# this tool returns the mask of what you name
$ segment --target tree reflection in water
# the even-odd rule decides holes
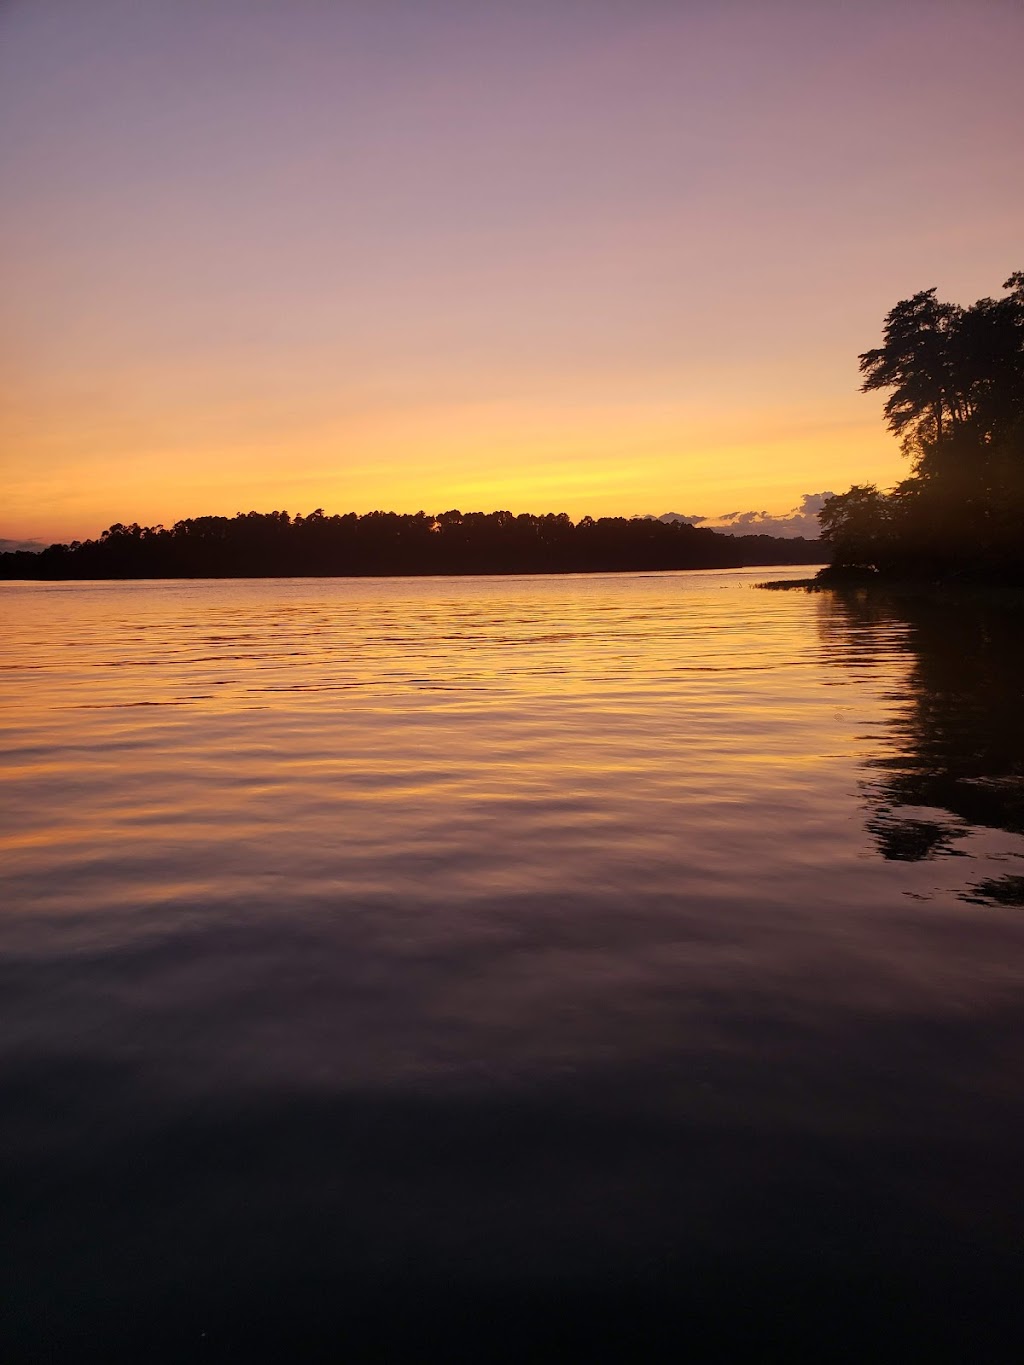
[[[946,856],[969,856],[963,841],[973,832],[989,829],[1024,836],[1024,595],[965,590],[935,596],[899,593],[873,588],[821,594],[822,639],[832,660],[854,668],[897,650],[910,662],[903,689],[893,699],[897,706],[884,727],[885,754],[868,760],[871,777],[863,784],[870,810],[867,827],[886,860],[915,861]],[[980,904],[1024,905],[1024,875],[1017,871],[972,881],[959,895]],[[1001,856],[1024,859],[1024,849]]]

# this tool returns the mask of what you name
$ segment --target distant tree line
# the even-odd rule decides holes
[[[1006,282],[1002,299],[983,298],[966,308],[939,301],[933,288],[898,303],[886,316],[882,345],[859,356],[863,391],[886,390],[885,419],[912,463],[912,474],[887,493],[872,485],[858,485],[827,500],[819,516],[823,539],[832,551],[831,577],[854,571],[880,572],[888,576],[974,577],[1024,581],[1024,272],[1016,272]]]
[[[115,524],[94,540],[53,545],[39,552],[16,551],[0,554],[0,578],[63,579],[253,576],[340,576],[527,573],[664,570],[823,562],[819,541],[761,535],[735,536],[651,518],[583,518],[575,523],[565,514],[461,513],[455,509],[438,515],[385,513],[329,515],[320,510],[292,517],[285,511],[240,513],[234,517],[208,516],[180,521],[170,528]]]

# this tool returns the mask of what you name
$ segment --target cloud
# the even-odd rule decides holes
[[[818,538],[820,531],[817,514],[821,509],[826,498],[832,496],[831,492],[805,493],[799,506],[788,513],[776,517],[765,511],[736,511],[713,517],[700,519],[706,527],[732,534],[762,534],[785,538],[804,537],[810,539]]]
[[[691,525],[695,525],[707,521],[707,517],[699,515],[693,515],[683,514],[676,512],[667,512],[656,518],[661,521],[666,523],[673,522],[679,522]]]

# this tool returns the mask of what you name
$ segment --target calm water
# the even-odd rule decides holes
[[[752,590],[772,569],[724,573],[500,579],[34,584],[0,586],[0,724],[3,882],[0,948],[5,1360],[301,1358],[321,1346],[337,1359],[594,1357],[906,1359],[913,1348],[959,1359],[1009,1359],[1024,1276],[1024,994],[1024,613],[1011,602],[924,604]]]

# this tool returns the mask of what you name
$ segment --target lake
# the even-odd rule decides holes
[[[0,585],[0,749],[2,753],[0,1048],[5,1359],[449,1358],[794,1359],[1008,1358],[1019,1327],[1024,1215],[1024,612],[1017,600],[756,591],[768,571],[504,578],[37,583]]]

